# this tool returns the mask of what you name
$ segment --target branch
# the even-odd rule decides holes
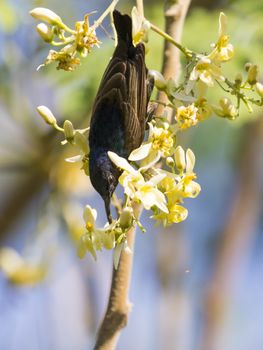
[[[185,329],[181,330],[186,324],[181,319],[185,314],[186,302],[183,294],[178,287],[175,296],[174,291],[169,282],[171,276],[175,276],[181,279],[182,264],[185,266],[184,256],[183,235],[180,234],[181,226],[176,226],[176,234],[169,235],[169,233],[157,238],[162,240],[158,245],[157,260],[157,265],[160,272],[159,275],[163,279],[161,282],[162,286],[160,302],[159,324],[161,336],[161,344],[160,348],[165,349],[170,349],[171,341],[175,341],[177,347],[184,349],[186,345],[182,340],[185,335]],[[189,0],[178,0],[176,1],[166,1],[165,6],[165,31],[178,43],[180,43],[186,14],[191,1]],[[167,79],[172,78],[178,81],[180,74],[180,53],[182,52],[169,41],[165,41],[163,57],[164,56],[162,71],[163,76]],[[157,115],[162,114],[166,104],[169,102],[165,94],[159,92],[158,97],[164,105],[159,104]],[[181,314],[180,322],[177,321],[178,309]],[[169,107],[166,111],[170,112],[172,111]],[[172,118],[172,113],[167,117]],[[176,248],[173,247],[178,247],[176,253],[174,253]]]
[[[132,271],[133,253],[134,241],[136,228],[132,228],[127,235],[128,245],[131,251],[132,252],[122,251],[119,263],[117,270],[113,269],[112,282],[108,305],[107,308],[106,313],[99,331],[96,344],[93,350],[111,350],[115,349],[122,328],[126,326],[130,309],[130,304],[128,300],[128,295],[131,275]],[[136,203],[133,206],[135,216],[139,218],[142,211],[142,206]]]
[[[185,19],[191,0],[166,0],[165,5],[165,32],[171,37],[176,41],[174,42],[180,43]],[[164,45],[163,60],[162,73],[165,79],[172,78],[178,80],[180,75],[180,50],[171,42],[166,40]],[[160,92],[157,99],[166,104],[169,102],[166,94]],[[165,107],[160,104],[157,110],[157,114],[161,115]]]
[[[117,270],[113,269],[112,282],[108,305],[102,324],[98,333],[97,340],[94,350],[115,350],[121,329],[126,326],[130,309],[130,304],[128,300],[128,294],[132,269],[133,253],[128,253],[123,251],[120,258],[119,265]],[[166,28],[167,33],[173,37],[174,37],[178,43],[180,40],[185,17],[190,1],[191,0],[180,0],[176,1],[167,1],[166,12],[165,10]],[[165,47],[163,61],[163,72],[166,79],[168,76],[178,78],[180,66],[179,61],[179,50],[172,44],[166,42]],[[133,251],[135,232],[135,227],[128,232],[128,244],[132,252]],[[135,215],[138,219],[142,211],[142,206],[135,203],[133,206]],[[137,0],[137,7],[142,14],[143,12],[143,4],[142,0]]]

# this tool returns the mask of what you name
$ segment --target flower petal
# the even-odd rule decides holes
[[[71,163],[73,163],[81,161],[83,157],[82,155],[75,155],[77,156],[69,157],[70,158],[65,158],[65,161]]]
[[[153,186],[155,186],[166,177],[166,174],[164,173],[159,173],[159,174],[152,177],[149,181]]]
[[[94,225],[97,217],[97,213],[96,209],[92,209],[89,205],[86,205],[83,213],[83,216],[85,223],[89,222],[93,227]]]
[[[116,153],[109,151],[108,154],[109,157],[112,162],[118,167],[128,172],[129,173],[136,175],[137,173],[137,171],[130,165],[126,159],[119,156]]]
[[[152,146],[152,142],[141,145],[139,148],[138,148],[132,151],[128,159],[131,161],[137,161],[146,158],[149,154]]]
[[[222,12],[220,12],[219,19],[219,37],[223,36],[226,31],[227,19],[226,15]]]
[[[193,152],[189,147],[186,152],[186,173],[192,173],[193,171],[193,170],[195,163],[195,156]]]

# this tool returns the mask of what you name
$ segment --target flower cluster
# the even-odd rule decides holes
[[[13,249],[8,247],[4,247],[0,249],[0,271],[2,271],[8,280],[12,283],[16,285],[34,285],[38,283],[44,279],[46,275],[46,270],[47,270],[45,265],[40,263],[34,263],[27,261],[19,254]]]
[[[78,257],[83,258],[88,251],[96,261],[97,255],[96,251],[102,250],[102,248],[110,250],[115,248],[114,259],[114,264],[117,269],[120,256],[121,250],[124,249],[129,252],[129,249],[126,240],[126,235],[128,231],[137,221],[134,216],[133,211],[128,207],[123,208],[118,220],[114,220],[112,224],[107,224],[102,228],[96,227],[97,211],[86,204],[83,215],[84,220],[85,224],[85,232],[81,236],[78,245]]]
[[[84,135],[90,128],[80,129],[74,129],[73,124],[69,120],[65,120],[64,125],[63,123],[63,128],[58,125],[57,120],[53,114],[48,107],[44,106],[37,106],[37,110],[40,116],[43,118],[45,122],[64,134],[65,139],[61,142],[62,146],[68,143],[78,150],[78,154],[72,157],[64,159],[70,163],[81,162],[82,164],[81,170],[84,170],[85,174],[89,176],[89,158],[88,156],[89,152],[89,148],[87,139]]]
[[[83,21],[79,21],[75,23],[75,29],[69,28],[56,13],[46,8],[36,8],[29,12],[36,19],[42,21],[36,28],[39,34],[45,42],[49,43],[53,46],[64,46],[60,51],[50,50],[44,64],[39,67],[44,66],[54,62],[58,62],[57,69],[62,69],[66,71],[73,71],[80,63],[80,59],[76,56],[86,57],[91,50],[95,46],[99,47],[100,43],[96,35],[96,29],[100,23],[100,19],[92,25],[89,24],[89,20],[90,14],[86,14]]]
[[[162,115],[155,115],[148,124],[148,136],[146,141],[137,149],[132,152],[127,160],[112,152],[108,152],[109,159],[122,171],[118,181],[123,188],[125,198],[123,204],[118,203],[119,217],[103,227],[98,227],[96,210],[87,205],[84,210],[84,217],[83,233],[78,230],[77,235],[79,239],[78,252],[80,257],[84,257],[88,251],[96,260],[98,250],[115,248],[114,259],[116,268],[122,248],[128,250],[127,241],[127,232],[136,225],[145,231],[135,214],[134,207],[135,203],[139,203],[147,210],[151,210],[151,218],[166,226],[183,221],[187,218],[188,212],[184,204],[185,198],[196,198],[202,189],[196,181],[196,175],[194,171],[195,157],[191,149],[184,150],[177,142],[177,134],[182,131],[193,127],[213,114],[232,120],[236,118],[239,112],[240,102],[244,103],[251,112],[252,104],[263,106],[263,86],[258,80],[258,66],[250,63],[245,65],[246,80],[239,72],[233,82],[229,80],[222,71],[222,65],[231,60],[234,54],[234,49],[226,32],[226,16],[220,12],[218,38],[216,43],[212,44],[211,52],[206,54],[195,53],[177,43],[168,35],[146,20],[136,7],[132,9],[133,41],[135,45],[142,41],[147,42],[150,28],[163,36],[181,50],[187,59],[185,78],[183,82],[179,84],[172,78],[166,80],[160,72],[150,70],[148,74],[153,77],[156,88],[166,94],[169,99]],[[55,61],[59,62],[58,68],[72,70],[79,62],[76,52],[85,57],[93,46],[99,44],[95,31],[99,24],[114,7],[118,0],[114,0],[101,17],[90,27],[87,14],[84,21],[76,23],[75,30],[69,29],[56,14],[49,10],[43,9],[35,9],[31,13],[34,17],[47,23],[38,25],[37,30],[44,40],[54,45],[59,44],[66,45],[58,52],[50,50],[46,64]],[[40,106],[37,111],[47,123],[64,134],[65,139],[62,144],[68,143],[78,149],[78,155],[65,159],[69,162],[81,161],[84,172],[88,175],[89,150],[87,143],[87,137],[83,135],[89,129],[75,129],[70,121],[66,120],[63,127],[58,126],[56,118],[46,106]],[[235,97],[237,101],[235,106],[228,97],[222,96],[217,104],[209,102],[206,91],[216,85],[225,92]],[[58,44],[53,41],[55,35],[61,40]],[[69,33],[70,37],[65,37],[65,32]],[[166,113],[170,108],[173,113]]]
[[[96,225],[97,214],[96,210],[87,205],[84,211],[84,218],[86,229],[79,242],[78,252],[80,257],[84,257],[87,251],[96,259],[96,251],[103,248],[108,249],[112,249],[121,245],[127,248],[126,239],[126,235],[129,229],[136,223],[141,226],[136,218],[132,208],[132,203],[136,202],[141,203],[146,210],[152,210],[152,218],[160,222],[165,226],[180,222],[186,219],[188,212],[186,208],[182,206],[184,198],[195,198],[199,193],[201,189],[199,184],[193,181],[197,176],[193,171],[195,160],[194,154],[189,148],[185,153],[180,145],[174,150],[173,157],[167,157],[167,163],[172,171],[164,171],[157,166],[158,158],[138,169],[136,169],[125,159],[112,152],[108,152],[109,157],[114,164],[123,171],[118,181],[123,187],[126,198],[125,205],[118,219],[113,221],[109,226],[108,222],[103,228],[97,228]],[[136,151],[140,158],[140,150],[146,155],[144,149],[146,142]],[[115,257],[115,265],[119,262]]]
[[[155,71],[149,71],[155,80],[155,85],[157,89],[166,93],[170,102],[169,107],[175,109],[177,128],[183,130],[196,125],[214,113],[218,116],[232,120],[236,119],[239,114],[240,101],[242,101],[248,109],[249,113],[253,111],[252,104],[262,106],[263,104],[263,86],[258,80],[258,65],[249,63],[244,66],[247,73],[247,78],[243,80],[242,76],[239,72],[232,83],[225,75],[222,70],[222,65],[232,59],[234,54],[234,48],[226,34],[226,17],[224,13],[220,13],[219,20],[219,30],[217,42],[211,45],[213,50],[205,55],[187,51],[188,53],[187,59],[189,60],[186,70],[186,78],[182,83],[177,85],[172,78],[166,81],[160,73]],[[227,97],[223,96],[217,104],[208,102],[206,96],[208,88],[214,87],[215,83],[225,92],[236,97],[236,105]],[[247,92],[256,94],[252,97]]]

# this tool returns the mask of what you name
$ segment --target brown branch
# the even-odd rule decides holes
[[[122,251],[119,263],[117,270],[113,269],[112,282],[108,305],[105,316],[99,331],[96,344],[93,350],[110,350],[115,349],[122,328],[126,326],[130,309],[130,304],[128,300],[128,296],[132,267],[133,257],[133,253]],[[127,235],[128,245],[132,252],[133,252],[135,234],[135,228],[131,228]],[[133,206],[135,216],[139,218],[142,211],[141,205],[135,203]]]
[[[112,282],[108,305],[105,316],[99,331],[96,344],[94,350],[115,350],[120,333],[121,329],[127,325],[128,315],[130,308],[130,304],[128,300],[128,294],[132,268],[133,255],[123,251],[120,260],[117,271],[113,269]],[[185,17],[190,1],[191,0],[179,0],[177,1],[167,1],[165,10],[166,28],[167,33],[171,35],[179,42],[180,40]],[[179,59],[179,51],[172,44],[166,43],[165,45],[162,70],[165,77],[178,77],[180,68]],[[128,244],[132,251],[133,249],[134,240],[135,234],[135,228],[129,231],[128,236]],[[134,203],[134,212],[137,218],[139,217],[142,211],[142,206]],[[165,102],[166,102],[166,98],[162,97]]]
[[[186,300],[182,291],[178,287],[175,296],[174,291],[169,282],[172,275],[174,284],[174,275],[179,282],[182,278],[183,265],[185,265],[185,252],[183,242],[183,235],[180,233],[182,225],[172,229],[176,230],[176,234],[170,230],[164,235],[157,238],[163,241],[158,245],[158,262],[159,274],[161,279],[162,289],[162,295],[159,307],[159,321],[161,336],[161,349],[168,349],[172,341],[175,340],[176,345],[179,349],[184,348],[182,339],[185,334],[182,330],[186,322],[181,322],[183,315],[187,314],[186,310],[187,306]],[[185,19],[191,0],[180,0],[174,1],[170,0],[165,2],[165,32],[174,38],[176,42],[180,43]],[[181,67],[180,66],[180,50],[175,47],[172,43],[165,41],[163,57],[164,56],[162,71],[163,76],[167,79],[172,78],[177,81],[180,76]],[[160,92],[157,99],[165,104],[168,103],[167,95]],[[159,105],[157,114],[163,113],[164,106]],[[168,119],[172,117],[173,110],[168,108],[169,114]],[[180,314],[180,323],[174,315],[178,315],[178,309]],[[178,247],[177,253],[174,247]],[[169,250],[171,254],[167,253]]]
[[[165,32],[175,39],[176,42],[180,43],[185,19],[191,0],[166,0],[164,9],[165,15]],[[167,79],[172,78],[178,81],[180,74],[180,51],[171,43],[166,40],[164,44],[162,73],[166,80]],[[166,93],[160,92],[158,96],[158,100],[165,104],[169,102]],[[157,111],[157,114],[161,114],[164,108],[165,107],[160,104]]]
[[[261,194],[259,190],[261,186],[262,165],[259,158],[260,154],[259,150],[262,149],[262,137],[263,119],[259,118],[257,121],[245,126],[245,132],[241,154],[240,168],[238,172],[239,176],[238,182],[229,212],[229,216],[224,229],[218,250],[213,277],[208,286],[204,308],[205,324],[200,349],[205,350],[212,350],[216,349],[218,331],[221,327],[229,300],[229,296],[232,284],[231,281],[237,266],[249,249],[250,245],[259,217]]]

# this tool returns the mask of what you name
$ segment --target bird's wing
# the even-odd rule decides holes
[[[146,114],[147,105],[148,101],[147,96],[146,69],[144,61],[144,45],[139,45],[132,49],[132,57],[127,57],[125,59],[113,56],[105,72],[100,85],[94,105],[93,112],[98,116],[97,110],[102,101],[107,102],[107,106],[111,105],[109,109],[112,110],[120,111],[121,122],[123,129],[125,153],[129,154],[133,149],[139,147],[144,137]]]

